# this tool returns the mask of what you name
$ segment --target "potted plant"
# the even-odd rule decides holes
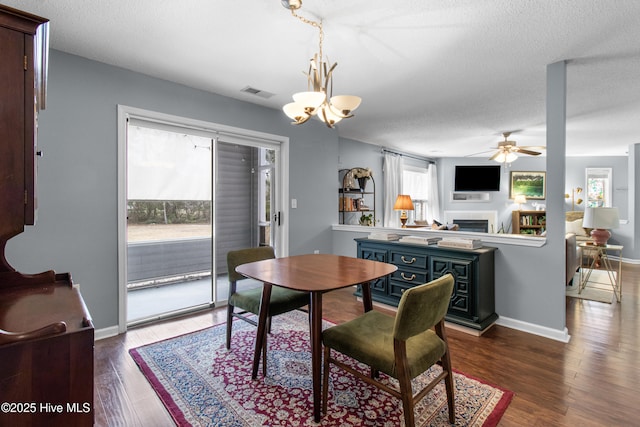
[[[360,225],[367,226],[372,226],[373,224],[373,214],[367,214],[367,215],[363,213],[360,218],[359,221]]]

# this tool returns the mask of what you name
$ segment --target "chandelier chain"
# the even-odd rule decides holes
[[[304,23],[312,26],[319,29],[319,54],[320,58],[323,58],[323,44],[324,34],[323,30],[322,21],[318,22],[311,20],[299,15],[295,11],[292,7],[290,10],[292,15]]]

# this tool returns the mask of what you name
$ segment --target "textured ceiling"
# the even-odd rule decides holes
[[[340,136],[430,157],[465,156],[481,152],[488,157],[504,131],[516,131],[511,138],[521,145],[545,145],[545,65],[562,60],[568,60],[567,155],[625,155],[630,144],[640,143],[640,1],[632,0],[495,0],[491,1],[471,0],[305,0],[299,15],[324,21],[324,53],[338,65],[334,73],[334,94],[356,94],[364,99],[355,117],[337,125]],[[289,102],[291,94],[306,89],[305,70],[318,45],[318,30],[297,20],[276,0],[217,1],[205,0],[100,0],[0,0],[7,5],[51,19],[51,48],[275,109]],[[246,85],[276,94],[268,99],[240,92]]]

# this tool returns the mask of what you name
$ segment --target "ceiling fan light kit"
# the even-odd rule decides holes
[[[302,5],[302,0],[281,0],[282,6],[291,11],[292,15],[308,25],[318,28],[319,32],[319,50],[310,61],[309,70],[307,74],[308,82],[308,91],[296,93],[292,97],[294,101],[283,106],[284,113],[293,120],[292,124],[298,125],[304,123],[315,115],[331,129],[343,119],[353,117],[352,112],[361,104],[361,98],[353,95],[342,95],[332,96],[333,80],[333,71],[338,63],[329,64],[323,60],[323,40],[324,36],[322,23],[309,20],[295,13]]]
[[[518,147],[516,141],[510,141],[508,139],[512,132],[503,132],[504,141],[499,142],[497,149],[498,151],[488,160],[494,160],[500,163],[508,164],[516,160],[518,157],[517,153],[535,156],[540,155],[540,152],[531,150],[530,148],[542,149],[545,147]]]

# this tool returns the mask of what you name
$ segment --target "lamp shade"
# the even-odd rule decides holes
[[[618,228],[619,224],[619,217],[617,208],[611,207],[599,207],[589,208],[589,207],[585,209],[583,221],[583,227],[593,228],[590,234],[595,244],[601,246],[606,246],[608,240],[611,236],[611,233],[607,230],[611,229]]]
[[[404,195],[400,194],[402,195],[398,195],[394,205],[394,210],[414,210],[414,207],[410,196],[408,195]]]
[[[522,204],[526,203],[526,196],[524,195],[516,195],[514,201],[514,203],[518,204]]]
[[[614,229],[619,227],[619,220],[618,209],[615,207],[594,207],[592,208],[586,207],[583,220],[583,227],[598,229]]]

